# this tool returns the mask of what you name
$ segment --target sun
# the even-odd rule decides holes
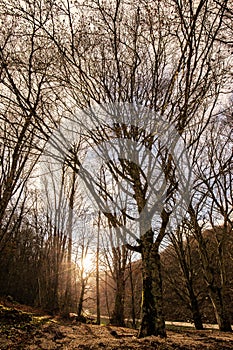
[[[94,271],[95,267],[94,254],[90,253],[87,253],[85,257],[83,259],[82,263],[84,274],[84,275],[88,276],[89,275]]]

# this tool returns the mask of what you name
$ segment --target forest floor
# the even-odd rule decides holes
[[[190,349],[199,350],[222,350],[233,349],[233,333],[221,333],[215,329],[209,330],[197,331],[193,329],[182,327],[173,327],[167,331],[167,339],[162,339],[153,336],[140,339],[137,338],[137,331],[129,328],[125,328],[108,326],[100,326],[88,324],[79,324],[74,321],[68,321],[58,317],[54,317],[44,314],[39,310],[11,302],[0,300],[0,350],[18,350],[25,349],[29,350],[44,349],[65,349],[70,350],[75,349],[90,350],[116,350],[120,349],[125,350],[153,350],[186,350]]]

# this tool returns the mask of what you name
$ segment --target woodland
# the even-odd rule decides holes
[[[118,346],[113,341],[109,349],[118,348],[120,340],[132,337],[134,343],[120,345],[128,349],[150,349],[145,339],[149,339],[151,349],[174,349],[172,330],[168,327],[168,321],[189,323],[199,332],[205,332],[208,324],[217,324],[219,341],[233,349],[233,338],[221,338],[232,332],[233,312],[233,112],[232,102],[233,52],[233,4],[231,0],[136,0],[0,0],[0,302],[0,321],[3,337],[10,332],[5,320],[16,321],[21,312],[39,312],[41,319],[32,324],[35,316],[27,315],[29,333],[40,324],[44,331],[60,339],[58,334],[66,334],[68,325],[84,336],[88,330],[99,339],[108,329],[113,339],[118,339]],[[67,348],[99,349],[105,345],[81,344]],[[43,345],[29,344],[27,348],[65,348]],[[23,349],[6,344],[4,339],[3,349]],[[187,343],[179,348],[199,348]],[[63,322],[59,327],[56,317]],[[111,328],[101,329],[101,324]]]

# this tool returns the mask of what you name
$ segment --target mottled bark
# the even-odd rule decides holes
[[[142,272],[143,284],[141,318],[141,323],[139,331],[139,337],[143,337],[153,335],[157,336],[166,337],[165,322],[163,312],[162,282],[161,271],[161,266],[160,257],[157,246],[153,242],[153,233],[151,229],[143,236],[142,241]]]

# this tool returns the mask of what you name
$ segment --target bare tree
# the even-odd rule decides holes
[[[198,263],[195,258],[194,247],[194,239],[190,231],[189,226],[183,222],[177,229],[175,232],[169,235],[172,243],[173,249],[173,254],[175,258],[171,259],[167,264],[165,260],[166,268],[164,268],[167,278],[170,283],[172,288],[176,291],[178,295],[191,311],[194,324],[196,329],[203,329],[202,317],[201,315],[198,298],[200,293],[200,289],[197,285],[197,279]],[[177,280],[177,276],[174,272],[174,268],[171,268],[171,264],[179,265],[177,267],[182,271],[182,275],[184,283],[180,289],[180,287]]]
[[[84,321],[85,319],[84,307],[84,303],[88,298],[87,294],[89,287],[89,283],[95,284],[91,279],[95,272],[94,253],[95,242],[94,238],[93,215],[89,213],[84,211],[80,217],[77,226],[78,233],[77,231],[74,243],[75,241],[76,253],[74,249],[76,255],[75,262],[78,268],[79,294],[78,298],[77,313],[77,320]]]
[[[135,270],[133,267],[133,252],[131,251],[129,251],[128,265],[129,273],[129,280],[130,288],[129,288],[131,295],[131,313],[132,323],[132,327],[136,329],[137,324],[136,319],[136,302],[135,287],[135,283],[134,278]]]
[[[71,10],[70,4],[60,10],[67,19],[63,27],[65,37],[69,45],[54,38],[51,32],[47,32],[61,52],[66,63],[66,77],[68,85],[72,86],[70,95],[77,105],[82,107],[88,105],[93,100],[99,103],[119,103],[125,102],[148,106],[166,120],[174,123],[180,134],[191,130],[190,139],[194,142],[205,128],[217,102],[221,84],[216,84],[216,79],[223,73],[211,61],[215,46],[215,39],[221,25],[225,8],[212,1],[201,1],[197,4],[173,1],[167,5],[158,2],[151,4],[144,2],[137,6],[118,1],[114,4],[101,3],[93,1],[92,6],[76,7]],[[160,268],[159,247],[165,236],[170,217],[171,203],[174,199],[177,183],[177,176],[174,161],[169,152],[159,144],[155,131],[156,125],[152,126],[151,132],[138,130],[139,124],[135,126],[134,114],[131,118],[117,123],[111,115],[112,123],[96,125],[96,120],[91,119],[91,131],[84,127],[94,145],[99,146],[100,142],[108,141],[115,137],[141,142],[150,150],[158,141],[157,152],[167,186],[163,193],[165,198],[160,213],[158,229],[154,230],[152,222],[144,222],[146,230],[142,227],[138,246],[130,247],[142,253],[143,289],[142,322],[139,335],[143,336],[152,334],[165,336],[165,326],[162,308],[162,285]],[[115,179],[120,177],[124,181],[130,181],[139,215],[147,204],[148,179],[143,178],[143,172],[133,161],[120,159],[120,164],[108,162],[108,170]],[[122,224],[117,216],[104,212],[117,231]],[[102,195],[110,198],[111,194],[101,187]],[[73,17],[72,11],[77,11],[78,22]],[[81,19],[85,7],[85,24]],[[130,12],[131,16],[126,15]]]
[[[97,230],[97,237],[96,256],[96,310],[97,318],[96,322],[99,326],[100,325],[101,319],[100,297],[100,271],[99,267],[100,259],[100,235],[101,217],[101,212],[98,213]]]
[[[225,121],[220,118],[207,133],[205,141],[201,149],[202,155],[196,165],[197,171],[196,193],[190,206],[189,211],[194,235],[198,243],[201,260],[205,279],[208,289],[209,295],[213,305],[220,331],[231,331],[231,326],[226,297],[229,283],[227,273],[227,248],[231,240],[232,224],[232,131],[230,127]],[[211,228],[210,232],[202,229],[207,220]],[[208,237],[211,233],[210,244],[208,244]],[[212,268],[215,261],[215,269]]]
[[[155,220],[151,216],[145,220],[139,229],[140,234],[131,231],[136,243],[127,247],[142,253],[143,291],[142,320],[139,336],[155,335],[166,336],[163,313],[161,269],[159,250],[169,224],[178,189],[183,186],[174,157],[169,147],[160,142],[158,133],[165,130],[157,127],[158,121],[172,124],[179,134],[185,136],[187,141],[195,143],[200,137],[215,109],[224,80],[220,62],[222,62],[216,39],[222,23],[227,1],[201,0],[197,2],[175,1],[142,1],[137,4],[120,0],[111,3],[94,0],[87,3],[57,2],[47,6],[42,2],[35,3],[35,12],[28,6],[20,7],[13,1],[14,7],[29,23],[33,23],[36,29],[40,28],[59,55],[60,68],[58,76],[64,87],[64,93],[59,96],[63,110],[70,116],[74,115],[79,107],[89,107],[89,113],[77,117],[77,123],[81,124],[90,146],[98,147],[108,140],[114,149],[114,139],[119,138],[143,145],[150,154],[154,146],[161,171],[155,179],[145,177],[156,167],[149,167],[145,172],[135,159],[117,159],[118,163],[109,161],[105,164],[109,173],[116,181],[130,184],[130,197],[134,202],[134,210],[142,216],[148,204],[150,182],[161,185],[161,177],[163,178],[162,205]],[[122,217],[132,221],[132,217],[121,208],[120,212],[114,213],[104,210],[104,196],[111,202],[111,193],[97,181],[85,173],[86,184],[102,206],[102,210],[117,233],[122,226]],[[99,104],[130,103],[135,107],[130,118],[117,123],[111,113],[108,122],[93,118],[92,102]],[[150,108],[159,118],[153,121],[147,119],[143,125],[133,119],[136,113],[140,122],[148,111],[139,112],[135,105]],[[69,154],[75,158],[77,167],[76,171],[80,170],[82,163],[77,155]],[[173,133],[170,146],[175,147],[177,140]],[[127,193],[128,187],[121,186],[122,193]],[[46,12],[42,15],[39,9],[44,7]],[[89,117],[89,123],[79,119]],[[212,61],[213,55],[217,56],[216,63]],[[134,156],[139,156],[139,152],[135,152]],[[154,206],[151,211],[155,213]],[[72,160],[68,163],[72,166]]]
[[[1,7],[2,9],[0,17],[1,22],[0,39],[0,60],[1,90],[0,137],[1,141],[0,156],[0,250],[2,250],[10,237],[10,232],[8,229],[15,211],[22,196],[22,192],[43,148],[46,137],[42,135],[49,133],[48,125],[52,125],[54,121],[50,118],[54,109],[52,106],[54,95],[50,86],[52,82],[50,66],[54,60],[54,52],[48,50],[46,38],[42,38],[41,33],[35,23],[30,23],[23,18],[19,13],[13,2],[9,4],[1,0]],[[10,206],[12,214],[11,216],[5,216]]]
[[[77,208],[75,205],[76,200],[77,184],[77,175],[75,171],[71,169],[71,174],[69,174],[69,179],[70,183],[67,196],[69,197],[68,200],[68,207],[69,213],[68,211],[67,225],[66,232],[68,241],[67,246],[67,278],[65,295],[64,306],[64,313],[68,315],[72,310],[72,255],[74,228],[74,211],[76,208],[76,216],[77,214]]]
[[[114,228],[112,227],[111,223],[109,224],[107,219],[107,226],[102,233],[102,248],[104,252],[103,263],[105,267],[109,282],[107,283],[106,288],[107,292],[110,288],[113,299],[112,302],[112,307],[109,308],[110,323],[117,326],[125,326],[125,289],[126,285],[127,273],[128,251],[126,247],[122,243],[121,239],[115,236]]]
[[[42,213],[46,221],[44,225],[46,232],[46,238],[42,250],[43,255],[46,263],[42,264],[44,271],[41,271],[41,279],[40,284],[44,290],[43,303],[47,302],[51,311],[60,311],[67,316],[70,312],[74,310],[74,303],[72,299],[72,281],[74,278],[75,269],[72,257],[73,241],[77,224],[78,218],[82,209],[82,203],[81,196],[77,199],[77,175],[67,165],[51,160],[50,155],[45,154],[41,159],[41,161],[37,168],[37,172],[40,176],[40,184],[36,185],[40,188],[40,204],[38,211]]]

